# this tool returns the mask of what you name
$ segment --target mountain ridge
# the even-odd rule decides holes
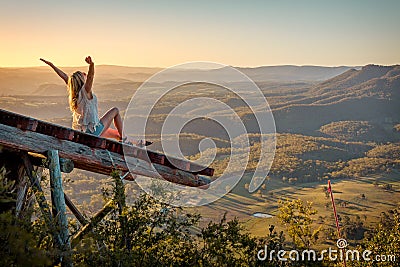
[[[277,123],[277,127],[280,132],[293,132],[305,134],[316,134],[317,129],[330,122],[345,121],[369,121],[378,124],[378,127],[385,128],[388,137],[392,138],[392,123],[400,123],[400,65],[388,66],[368,65],[359,70],[349,70],[342,74],[331,79],[315,85],[311,88],[304,97],[276,106],[271,106]]]
[[[249,68],[235,67],[256,82],[269,81],[305,81],[316,82],[330,78],[340,74],[351,68],[343,66],[339,67],[307,66],[284,65],[282,66],[264,66]],[[19,68],[15,67],[9,68],[0,68],[0,94],[7,95],[27,95],[36,92],[42,92],[43,84],[55,84],[63,85],[62,81],[57,76],[49,67],[43,66],[37,67],[29,67]],[[137,67],[130,67],[110,65],[96,65],[95,85],[99,83],[108,83],[109,80],[122,79],[126,79],[133,82],[143,82],[163,68]],[[88,66],[79,66],[77,67],[61,67],[68,75],[77,70],[86,71]]]

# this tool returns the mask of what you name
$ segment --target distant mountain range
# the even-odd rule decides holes
[[[341,74],[351,69],[358,69],[361,67],[349,67],[345,66],[335,67],[308,66],[299,66],[287,65],[285,66],[267,66],[252,68],[237,68],[248,76],[255,81],[323,81],[331,78]]]
[[[52,96],[61,95],[65,95],[65,88],[63,83],[49,67],[42,67],[18,68],[0,68],[0,95],[27,95],[31,94],[36,95],[47,95]],[[268,81],[280,82],[295,81],[322,81],[336,76],[353,68],[351,67],[344,67],[294,66],[262,66],[264,67],[246,68],[237,67],[237,69],[247,75],[253,80],[257,82]],[[95,86],[102,87],[106,85],[111,89],[128,88],[135,89],[144,81],[154,74],[162,70],[161,68],[126,67],[120,66],[100,65],[96,67]],[[62,68],[66,73],[71,74],[77,70],[87,71],[87,67],[84,66],[80,67],[68,67]],[[189,72],[204,71],[202,70],[181,70],[176,74],[185,77]],[[223,79],[224,77],[224,68],[220,69],[212,70],[217,75]]]

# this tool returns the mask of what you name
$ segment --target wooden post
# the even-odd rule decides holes
[[[72,263],[68,254],[71,248],[69,239],[68,224],[66,212],[66,206],[65,202],[63,189],[62,185],[62,181],[59,158],[57,150],[49,150],[47,154],[48,156],[50,179],[51,192],[52,206],[53,216],[56,220],[60,237],[62,242],[60,249],[67,253],[61,259],[62,266],[72,266]]]

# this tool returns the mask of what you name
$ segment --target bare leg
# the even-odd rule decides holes
[[[122,139],[123,134],[122,133],[122,127],[123,127],[121,115],[120,114],[118,108],[115,107],[106,112],[100,120],[103,123],[104,127],[103,133],[100,135],[103,137],[109,136],[109,137],[118,139]],[[114,129],[110,129],[111,123],[112,122],[114,122],[114,126],[116,127],[118,134],[118,136]]]
[[[116,129],[108,128],[107,130],[103,130],[103,131],[100,136],[106,138],[111,138],[115,139],[120,140],[120,136],[118,131]]]
[[[122,119],[119,112],[118,108],[115,107],[107,111],[100,120],[103,124],[104,125],[104,129],[100,136],[102,137],[109,138],[113,138],[118,140],[122,140],[123,136],[122,131]],[[133,141],[129,140],[130,143],[141,147],[150,145],[153,143],[148,141],[142,140]],[[115,128],[116,126],[116,130],[111,128],[110,128],[112,120],[114,123]]]

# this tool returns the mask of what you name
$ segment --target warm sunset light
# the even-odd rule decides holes
[[[71,66],[82,65],[82,56],[89,54],[93,55],[97,64],[165,67],[189,61],[214,61],[229,65],[242,66],[281,65],[287,64],[300,65],[332,65],[394,64],[400,62],[400,55],[397,50],[400,45],[400,35],[398,34],[400,1],[254,1],[250,2],[226,1],[201,1],[197,2],[177,1],[81,1],[71,0],[58,2],[46,1],[16,1],[3,3],[0,12],[1,33],[0,54],[0,67],[31,66],[41,65],[37,58],[41,57],[50,58],[62,66]]]
[[[223,267],[250,266],[400,266],[400,0],[107,0],[1,0],[0,12],[0,266],[60,266],[64,267],[137,266],[219,266]]]

